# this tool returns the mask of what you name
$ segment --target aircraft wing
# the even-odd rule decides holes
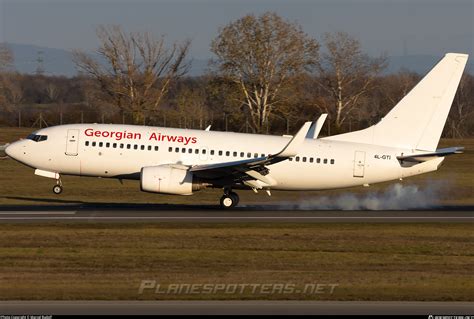
[[[398,161],[417,162],[422,162],[430,160],[436,157],[442,157],[450,155],[463,153],[464,149],[464,147],[450,147],[448,148],[438,149],[434,152],[415,154],[397,156]]]
[[[209,179],[216,179],[223,178],[232,179],[233,182],[240,182],[248,180],[259,180],[262,184],[257,186],[266,186],[264,184],[269,186],[276,182],[265,176],[269,173],[269,169],[265,166],[283,161],[298,154],[299,151],[311,126],[311,122],[306,122],[297,133],[280,152],[267,156],[247,159],[243,160],[193,166],[188,170],[198,177]]]

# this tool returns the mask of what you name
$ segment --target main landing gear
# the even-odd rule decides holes
[[[62,182],[58,174],[58,178],[56,180],[56,184],[53,188],[53,190],[52,188],[54,194],[58,195],[62,193],[63,189]]]
[[[229,209],[235,207],[239,202],[239,197],[237,193],[233,192],[230,190],[224,190],[224,195],[221,197],[220,202],[221,208],[225,209]]]

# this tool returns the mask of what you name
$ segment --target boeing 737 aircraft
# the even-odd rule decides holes
[[[437,170],[443,162],[445,156],[462,152],[462,147],[436,149],[459,83],[468,58],[467,54],[449,53],[377,124],[363,130],[322,138],[317,138],[325,117],[321,116],[315,123],[306,122],[294,136],[277,136],[156,127],[104,124],[77,124],[56,126],[38,130],[24,139],[7,146],[5,152],[12,158],[35,169],[36,175],[55,179],[54,193],[60,194],[63,189],[60,175],[73,175],[140,180],[141,191],[168,194],[190,195],[207,187],[222,188],[224,193],[219,202],[223,208],[232,208],[240,201],[235,189],[262,190],[270,194],[270,190],[317,190],[342,188],[394,180]]]

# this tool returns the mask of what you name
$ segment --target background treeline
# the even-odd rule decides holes
[[[345,32],[325,33],[320,42],[306,35],[298,24],[285,20],[274,13],[268,12],[259,16],[247,15],[219,29],[218,35],[209,46],[214,58],[210,61],[207,75],[192,78],[186,75],[192,61],[188,56],[191,40],[167,45],[164,36],[157,37],[149,33],[127,33],[119,26],[101,26],[96,31],[101,44],[94,56],[78,50],[73,53],[79,76],[71,78],[42,75],[20,74],[11,68],[14,57],[6,46],[0,46],[0,125],[9,126],[40,127],[60,124],[88,122],[138,124],[204,129],[209,125],[215,130],[280,134],[292,134],[304,121],[314,120],[322,113],[328,113],[329,117],[322,133],[327,135],[360,129],[376,123],[421,79],[421,75],[405,70],[387,75],[382,72],[387,66],[387,56],[371,57],[364,53],[359,41]],[[444,133],[445,137],[466,137],[474,135],[474,77],[465,71],[456,95]]]

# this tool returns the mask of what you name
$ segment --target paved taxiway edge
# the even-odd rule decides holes
[[[0,315],[9,315],[14,314],[19,315],[30,314],[57,315],[76,314],[80,315],[97,314],[123,315],[128,314],[268,314],[338,314],[343,315],[348,314],[369,315],[384,314],[399,315],[410,314],[423,315],[438,314],[451,315],[464,315],[474,313],[474,302],[412,302],[398,301],[376,302],[354,301],[242,301],[0,301]]]

